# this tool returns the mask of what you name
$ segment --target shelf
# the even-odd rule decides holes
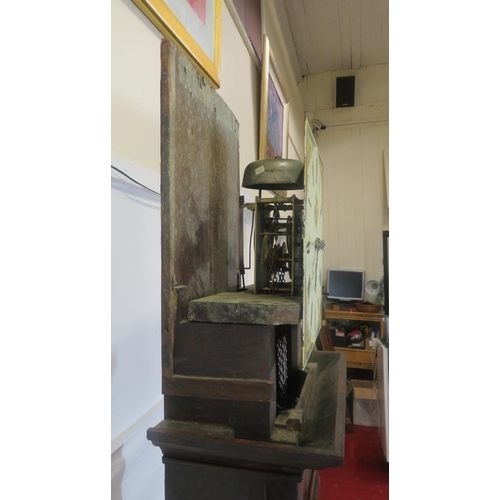
[[[356,311],[345,311],[329,309],[325,309],[325,316],[326,320],[341,320],[374,322],[379,324],[381,338],[385,338],[385,314],[380,312],[376,313],[372,313]],[[373,369],[375,360],[375,352],[372,348],[368,347],[364,349],[359,349],[339,347],[335,347],[335,352],[342,352],[346,353],[347,359],[347,367],[352,368]],[[368,341],[366,340],[366,346]]]
[[[355,311],[344,311],[329,309],[325,309],[325,315],[326,319],[337,319],[342,320],[361,321],[374,322],[379,323],[380,327],[380,332],[381,338],[385,338],[385,317],[384,313],[371,313]]]
[[[368,369],[372,370],[374,367],[375,356],[375,352],[372,348],[366,349],[359,349],[347,348],[335,347],[335,352],[342,352],[346,353],[347,359],[347,368],[357,368]]]

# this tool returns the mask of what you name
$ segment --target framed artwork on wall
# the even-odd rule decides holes
[[[288,158],[288,97],[277,67],[275,59],[267,36],[263,35],[261,87],[260,127],[259,140],[259,159],[271,159],[277,157]]]
[[[163,34],[177,43],[201,73],[215,89],[220,87],[219,73],[220,59],[220,46],[222,7],[221,0],[133,0],[138,7]]]
[[[254,63],[260,68],[262,55],[262,43],[261,0],[225,0],[226,5]]]

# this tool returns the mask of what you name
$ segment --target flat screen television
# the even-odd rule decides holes
[[[364,295],[364,288],[365,274],[364,270],[330,269],[328,269],[327,280],[327,299],[332,300],[351,302],[359,301],[363,301]]]

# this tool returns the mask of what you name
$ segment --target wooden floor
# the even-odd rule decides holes
[[[354,432],[345,435],[345,450],[344,467],[320,470],[320,489],[319,500],[389,500],[389,465],[386,460],[381,449],[377,427],[371,427],[354,425]]]

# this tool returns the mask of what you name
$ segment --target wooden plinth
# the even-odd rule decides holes
[[[147,438],[162,450],[166,471],[166,500],[202,500],[216,498],[220,500],[246,499],[251,500],[303,500],[314,497],[317,486],[313,471],[331,467],[342,467],[344,454],[346,362],[345,354],[315,351],[311,355],[309,365],[315,365],[310,371],[314,378],[304,383],[306,394],[301,394],[296,408],[279,413],[269,439],[255,439],[256,433],[250,433],[254,438],[241,438],[230,423],[216,425],[183,420],[166,419],[148,430]],[[240,415],[241,421],[245,421],[245,415]],[[204,407],[210,407],[205,400]]]
[[[319,476],[316,471],[307,470],[302,474],[291,474],[256,471],[182,461],[165,458],[165,488],[166,498],[182,500],[271,500],[317,500],[319,491]]]

